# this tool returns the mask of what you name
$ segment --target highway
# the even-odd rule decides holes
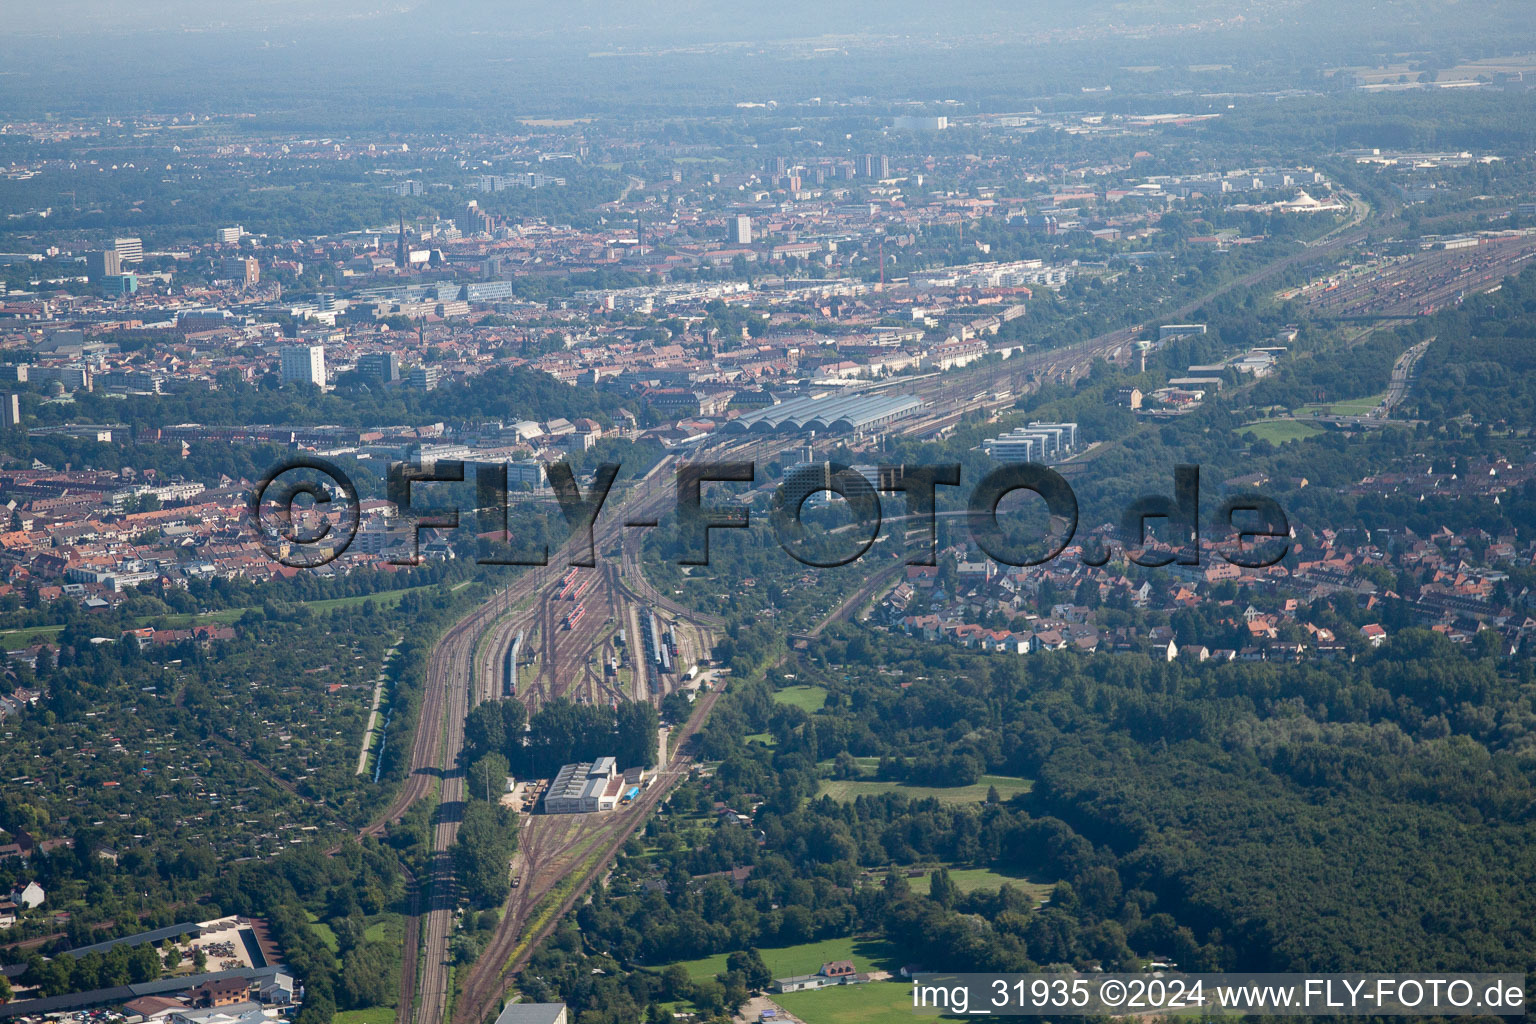
[[[1380,407],[1372,413],[1381,418],[1387,417],[1406,397],[1409,391],[1419,363],[1425,351],[1435,339],[1431,337],[1414,345],[1399,356],[1394,365],[1391,375],[1388,390]]]

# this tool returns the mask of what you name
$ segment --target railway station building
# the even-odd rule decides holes
[[[725,434],[756,434],[806,432],[841,434],[861,434],[882,429],[899,420],[913,416],[930,404],[912,396],[885,394],[868,395],[855,394],[801,397],[744,414],[727,422],[722,429]]]

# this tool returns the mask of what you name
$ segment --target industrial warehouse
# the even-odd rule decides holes
[[[619,772],[614,756],[604,756],[590,763],[564,764],[551,783],[544,797],[544,812],[551,814],[586,813],[611,810],[638,794],[643,780],[643,769],[635,768]]]
[[[832,395],[828,396],[798,398],[745,414],[726,423],[722,430],[727,433],[771,433],[809,431],[833,433],[863,433],[881,428],[913,415],[930,404],[914,397],[899,395]]]

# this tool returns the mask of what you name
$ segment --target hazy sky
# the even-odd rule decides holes
[[[380,105],[522,104],[560,99],[562,110],[595,99],[623,102],[653,93],[658,82],[724,100],[871,94],[942,99],[968,83],[983,92],[1035,95],[1102,83],[1095,76],[1129,65],[1212,65],[1232,67],[1237,78],[1258,67],[1269,87],[1303,79],[1323,65],[1351,65],[1405,52],[1449,52],[1453,59],[1536,48],[1535,0],[571,0],[549,3],[520,0],[87,0],[0,0],[0,112],[165,109],[275,109],[350,97]],[[1212,78],[1196,86],[1230,87]]]
[[[601,36],[611,34],[675,35],[680,43],[703,37],[784,37],[867,31],[875,33],[922,30],[1030,30],[1105,18],[1140,23],[1173,21],[1258,10],[1257,0],[943,0],[649,0],[583,0],[551,3],[487,0],[185,0],[140,0],[129,5],[117,0],[0,0],[0,20],[9,32],[52,35],[178,31],[321,29],[338,30],[347,25],[392,29],[427,23],[441,27],[514,33],[571,32]],[[1265,0],[1263,8],[1289,8],[1312,0]]]

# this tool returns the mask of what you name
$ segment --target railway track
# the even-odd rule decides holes
[[[441,681],[443,718],[437,742],[440,752],[440,803],[434,831],[431,887],[420,929],[424,965],[416,1006],[416,1024],[440,1024],[448,995],[448,945],[457,899],[451,850],[461,822],[465,797],[465,767],[460,763],[464,737],[464,722],[469,710],[474,682],[474,658],[478,636],[501,612],[495,603],[470,618],[471,626],[434,650],[432,665]]]
[[[628,807],[601,815],[534,815],[528,821],[530,849],[519,888],[514,893],[485,953],[477,960],[467,976],[451,1024],[480,1024],[494,1012],[538,945],[581,898],[592,881],[605,872],[623,844],[681,778],[685,777],[693,759],[686,752],[687,743],[705,723],[722,691],[715,690],[701,697],[677,741],[676,752],[648,789]],[[554,910],[532,934],[523,935],[545,899],[577,867],[584,870]]]
[[[487,625],[496,612],[493,606],[483,606],[460,619],[440,639],[429,662],[426,685],[413,741],[409,773],[397,796],[376,819],[361,830],[361,835],[377,837],[391,824],[399,821],[409,807],[429,793],[440,772],[442,745],[441,721],[450,681],[452,663],[463,661],[460,649],[467,641],[472,649],[474,637]]]
[[[541,701],[566,694],[574,680],[562,668],[593,647],[604,624],[602,615],[588,614],[562,637],[558,622],[565,613],[549,595],[573,549],[569,543],[552,555],[549,566],[532,569],[517,577],[497,599],[456,622],[434,647],[412,753],[412,770],[396,799],[364,833],[378,835],[441,782],[441,803],[433,839],[434,860],[429,896],[418,896],[406,928],[405,971],[413,977],[417,946],[424,951],[419,981],[402,982],[401,1020],[410,1024],[442,1024],[449,994],[448,949],[457,897],[450,850],[461,819],[466,784],[460,759],[464,740],[464,720],[475,700],[500,694],[497,666],[520,621],[524,628],[537,616],[545,661],[535,691],[520,696],[533,710]],[[665,460],[647,476],[646,484],[631,490],[617,513],[604,517],[595,538],[600,546],[612,545],[623,520],[659,510],[671,493],[657,482],[664,479]],[[533,610],[497,624],[508,608],[530,598],[538,598]],[[583,596],[584,601],[616,603],[616,594],[600,598],[599,580]],[[476,663],[477,643],[483,634],[494,627],[478,667]],[[641,801],[625,812],[624,821],[641,806],[648,810],[654,801]],[[589,685],[589,695],[595,700],[602,690]],[[632,820],[644,820],[642,810]],[[533,856],[544,857],[542,846]]]

